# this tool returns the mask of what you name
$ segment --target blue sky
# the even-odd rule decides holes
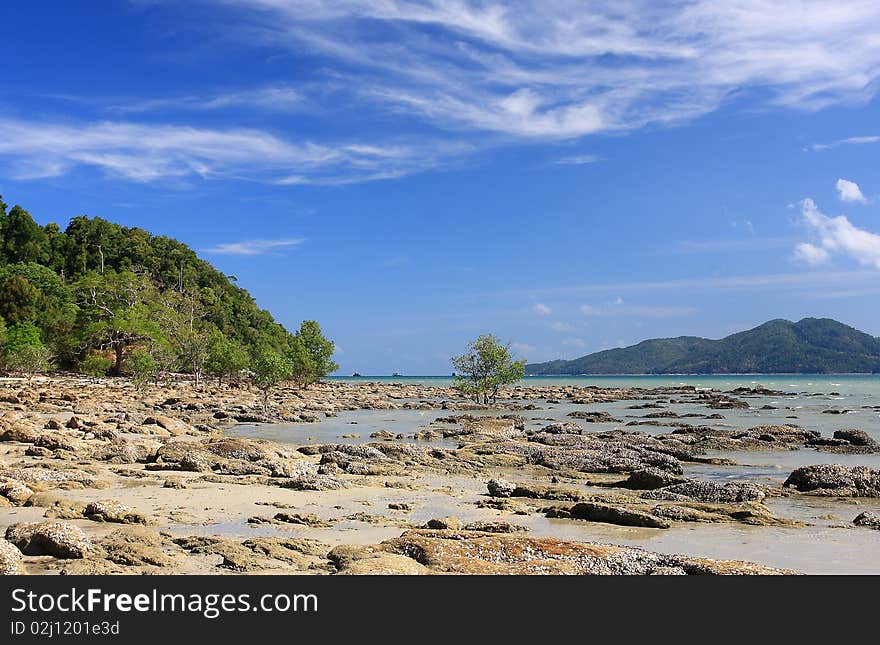
[[[5,64],[0,80],[0,190],[6,202],[23,204],[42,224],[86,213],[180,238],[238,281],[289,327],[314,317],[338,343],[342,373],[448,373],[448,358],[479,333],[495,332],[531,361],[576,356],[653,337],[689,334],[718,338],[776,317],[831,316],[880,336],[880,40],[880,3],[741,0],[733,2],[542,2],[246,0],[77,3],[11,0],[0,5]]]

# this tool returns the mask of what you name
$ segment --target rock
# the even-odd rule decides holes
[[[189,488],[186,482],[181,479],[175,478],[167,478],[163,484],[163,488],[168,489],[176,489],[180,490]]]
[[[126,567],[156,567],[163,568],[172,566],[178,562],[180,558],[173,554],[168,553],[169,547],[165,539],[153,530],[143,527],[129,526],[115,531],[101,540],[100,545],[104,551],[106,559],[114,564]]]
[[[487,488],[490,496],[495,497],[500,497],[504,498],[512,496],[517,487],[513,484],[504,480],[498,479],[492,479],[487,484]]]
[[[327,557],[334,565],[340,575],[423,575],[431,573],[428,569],[411,558],[401,555],[386,552],[376,547],[369,546],[343,545],[335,548],[328,553]]]
[[[189,433],[192,429],[190,425],[180,420],[165,416],[156,415],[145,418],[143,425],[157,425],[173,436],[180,436]]]
[[[548,425],[542,428],[541,432],[552,434],[575,434],[579,435],[584,433],[584,430],[577,423],[571,422],[565,422],[561,423],[556,423]]]
[[[275,515],[273,519],[277,522],[307,526],[313,528],[328,528],[333,525],[322,520],[317,516],[313,514],[301,514],[297,513],[291,514],[282,512]]]
[[[5,540],[0,540],[0,575],[19,575],[23,573],[21,565],[22,563],[22,552],[11,543]]]
[[[568,414],[569,417],[580,419],[588,423],[620,423],[620,421],[609,414],[609,413],[601,411],[576,411]]]
[[[880,450],[880,444],[870,437],[865,431],[856,429],[836,430],[833,435],[835,439],[841,439],[847,441],[853,445],[871,447]]]
[[[383,542],[380,546],[384,551],[410,557],[433,572],[462,574],[519,575],[571,574],[584,575],[644,575],[677,567],[688,575],[775,575],[792,573],[787,571],[745,562],[721,561],[653,553],[634,548],[565,541],[552,538],[527,537],[516,534],[495,534],[465,531],[439,530],[415,530],[406,532],[401,537]]]
[[[458,519],[454,517],[447,517],[443,518],[436,518],[429,520],[426,524],[424,528],[441,530],[445,529],[456,530],[460,527],[460,523]]]
[[[98,449],[93,455],[95,459],[115,463],[123,464],[146,463],[155,459],[160,445],[157,441],[128,440],[116,439]]]
[[[387,507],[391,510],[394,510],[406,512],[409,512],[413,510],[413,505],[408,503],[389,503]]]
[[[126,524],[149,524],[149,518],[120,503],[119,501],[103,501],[91,502],[86,505],[83,513],[84,517],[93,521]]]
[[[729,482],[722,484],[710,481],[688,480],[682,483],[646,492],[641,496],[645,499],[679,501],[693,500],[701,502],[722,503],[731,503],[755,501],[759,502],[766,498],[766,493],[762,487],[753,483]]]
[[[863,527],[867,527],[880,530],[880,516],[879,516],[872,512],[869,511],[862,513],[853,520],[854,525]]]
[[[528,527],[512,524],[508,522],[498,521],[493,522],[479,521],[468,524],[462,529],[466,531],[475,531],[489,533],[508,533],[527,532],[531,530]]]
[[[569,516],[573,519],[627,526],[666,529],[670,528],[670,523],[647,512],[629,509],[621,506],[589,502],[574,504],[569,511]]]
[[[570,501],[575,502],[583,500],[584,495],[580,490],[555,486],[541,486],[524,483],[517,485],[511,496],[519,498],[539,499],[553,501]]]
[[[398,435],[386,430],[381,430],[383,431],[378,431],[371,434],[370,438],[376,439],[382,441],[395,441],[398,437]]]
[[[14,479],[4,479],[0,481],[0,496],[8,500],[13,504],[19,506],[25,503],[34,493],[32,489],[22,482]]]
[[[7,528],[6,539],[14,544],[26,555],[49,555],[64,559],[84,558],[92,548],[92,543],[86,535],[80,528],[62,521],[49,521],[35,524],[16,524]]]
[[[851,467],[842,465],[823,464],[802,467],[793,471],[784,484],[785,487],[792,487],[799,491],[821,496],[860,497],[880,497],[880,470],[875,470],[862,466]]]
[[[685,479],[672,474],[666,471],[655,468],[646,468],[631,473],[628,479],[621,483],[621,487],[633,490],[652,490],[678,484],[684,483]]]
[[[321,491],[338,490],[348,487],[348,483],[329,475],[315,474],[317,475],[302,475],[286,480],[281,480],[277,482],[272,482],[284,488],[303,491]]]

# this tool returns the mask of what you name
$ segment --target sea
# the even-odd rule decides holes
[[[805,522],[806,528],[755,527],[725,524],[685,527],[672,530],[638,529],[585,522],[528,518],[532,533],[576,540],[632,545],[657,551],[749,560],[810,573],[880,573],[880,531],[852,527],[852,519],[864,510],[880,514],[880,499],[832,499],[795,496],[767,499],[767,505],[778,516]],[[880,442],[880,375],[817,375],[763,374],[759,375],[683,375],[527,377],[518,382],[522,386],[564,385],[653,389],[671,386],[691,386],[725,392],[739,388],[767,388],[784,394],[743,398],[750,404],[748,409],[718,410],[724,419],[698,422],[722,429],[750,428],[761,425],[796,424],[831,437],[835,430],[858,428]],[[370,443],[370,434],[383,429],[405,436],[427,427],[434,419],[450,414],[446,410],[349,410],[315,424],[273,425],[242,425],[230,430],[232,434],[292,443]],[[837,455],[806,448],[792,451],[720,452],[712,455],[734,460],[735,466],[685,464],[686,476],[717,481],[748,481],[779,487],[793,469],[810,464],[832,463],[880,469],[880,454]],[[562,402],[535,401],[537,409],[517,413],[525,417],[528,429],[538,429],[549,422],[570,420],[568,414],[575,410],[605,411],[624,423],[642,418],[649,410],[632,410],[633,400],[583,406]],[[454,382],[451,376],[368,376],[332,378],[338,382],[398,383],[445,386]],[[693,404],[672,404],[667,407],[681,414],[708,412],[706,408]],[[657,433],[671,432],[671,426],[625,426],[629,430]],[[619,428],[622,424],[585,424],[585,429],[596,432]],[[455,449],[455,441],[439,439],[432,445]],[[445,510],[451,515],[461,508],[452,506]],[[481,414],[498,415],[498,411],[487,410]]]

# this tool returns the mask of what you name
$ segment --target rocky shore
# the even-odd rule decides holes
[[[304,390],[278,389],[266,416],[260,393],[245,386],[176,383],[139,390],[124,379],[100,380],[61,375],[46,379],[0,381],[0,532],[0,574],[276,573],[353,574],[788,574],[785,568],[651,551],[588,540],[560,539],[572,527],[626,527],[630,530],[671,532],[717,526],[804,529],[804,519],[777,513],[774,499],[880,499],[880,469],[833,463],[836,455],[860,456],[880,453],[880,445],[861,429],[843,429],[828,435],[793,423],[736,428],[718,427],[725,410],[746,410],[756,397],[786,395],[757,388],[718,393],[685,386],[650,390],[560,386],[516,387],[490,411],[460,398],[452,389],[408,384],[323,382]],[[722,453],[797,451],[825,454],[829,462],[794,469],[775,482],[705,479],[687,474],[694,469],[732,464]],[[406,434],[385,429],[355,442],[358,433],[341,434],[332,442],[313,441],[309,431],[348,411],[402,411],[425,413],[425,420]],[[302,424],[301,440],[279,443],[234,435],[237,424]],[[872,509],[848,523],[853,532],[880,527]],[[561,420],[540,415],[559,404],[572,411]],[[615,416],[596,406],[624,403],[625,412]]]

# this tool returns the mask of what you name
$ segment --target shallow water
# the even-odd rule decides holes
[[[767,504],[777,516],[803,521],[811,526],[802,528],[753,527],[730,524],[677,526],[670,530],[641,529],[567,520],[552,520],[539,516],[513,519],[528,525],[535,535],[551,535],[559,538],[637,546],[660,552],[689,554],[724,559],[742,559],[809,573],[880,573],[880,532],[851,526],[852,518],[868,509],[880,514],[880,500],[847,500],[794,497],[769,499]],[[751,405],[747,410],[712,410],[690,403],[663,404],[666,409],[682,414],[722,414],[724,419],[686,418],[677,420],[722,429],[748,428],[761,425],[793,423],[829,436],[837,429],[859,428],[880,442],[880,407],[880,376],[846,376],[580,377],[562,379],[539,377],[525,379],[522,385],[593,385],[605,387],[655,387],[689,385],[726,391],[739,387],[763,387],[788,392],[782,396],[741,397]],[[340,413],[319,423],[271,426],[243,425],[230,430],[231,434],[297,444],[337,442],[363,443],[373,441],[368,435],[381,429],[405,436],[427,427],[435,418],[457,414],[443,410],[361,410]],[[798,450],[722,453],[711,455],[733,459],[738,466],[685,464],[686,475],[703,479],[752,481],[778,486],[800,465],[835,463],[880,468],[880,455],[837,455],[802,448]],[[516,412],[525,418],[528,428],[539,428],[552,421],[570,420],[566,415],[575,410],[604,410],[623,423],[581,424],[589,431],[604,431],[624,427],[627,422],[644,418],[657,409],[631,410],[636,401],[621,401],[587,406],[533,401],[541,409]],[[462,515],[462,498],[434,499],[428,509],[416,510],[418,518],[426,513]],[[451,381],[447,378],[432,377],[411,379],[387,378],[382,381],[443,385]],[[652,433],[670,432],[670,426],[628,426],[625,430]],[[453,448],[457,442],[440,440],[429,444]],[[846,410],[846,414],[825,414],[830,409]],[[467,413],[499,415],[498,410]],[[355,433],[360,438],[341,439],[342,435]]]

